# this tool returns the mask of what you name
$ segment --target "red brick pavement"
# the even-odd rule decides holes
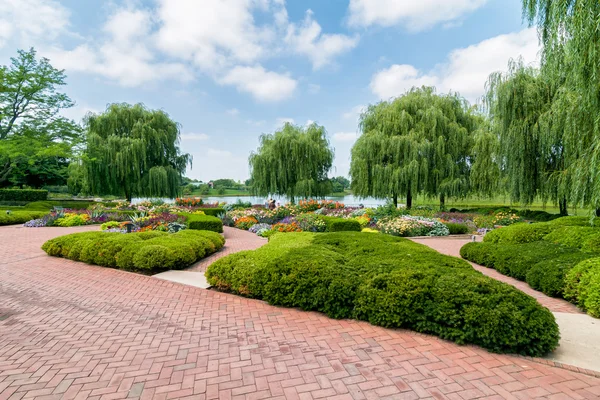
[[[45,239],[72,230],[45,228],[0,228],[1,253],[0,274],[0,399],[151,399],[322,399],[525,399],[538,398],[561,399],[600,399],[600,379],[520,357],[492,354],[473,346],[460,346],[432,337],[408,331],[384,329],[364,322],[330,319],[320,314],[273,307],[258,301],[177,284],[145,276],[45,256],[38,248]]]
[[[199,272],[203,272],[214,262],[218,259],[237,252],[245,250],[254,250],[264,245],[269,241],[265,238],[260,237],[253,233],[230,227],[224,227],[224,236],[226,240],[225,246],[218,252],[204,259],[190,267],[187,271]]]
[[[513,286],[525,293],[535,298],[541,304],[553,312],[572,313],[584,313],[573,304],[561,299],[550,297],[532,288],[525,282],[506,276],[491,268],[488,268],[474,263],[470,263],[475,269],[490,277]],[[436,237],[434,238],[417,238],[411,239],[415,242],[423,244],[444,254],[460,257],[460,248],[471,240],[462,238],[442,237]]]

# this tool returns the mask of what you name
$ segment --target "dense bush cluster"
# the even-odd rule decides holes
[[[595,263],[588,260],[600,257],[600,229],[589,225],[589,219],[576,217],[563,217],[547,223],[525,224],[518,224],[491,232],[486,235],[483,243],[470,243],[461,248],[461,256],[470,261],[495,269],[504,274],[526,282],[533,288],[550,296],[566,298],[594,315],[595,303],[594,296],[588,296],[587,287],[594,288],[600,276],[598,268],[590,267]],[[582,222],[587,222],[588,226],[582,226]],[[583,289],[579,290],[581,279]]]
[[[381,326],[409,328],[420,332],[429,333],[460,343],[471,343],[499,352],[512,352],[535,356],[542,355],[554,349],[558,342],[558,328],[551,313],[532,298],[512,287],[480,274],[462,260],[443,255],[426,247],[401,238],[384,235],[370,235],[362,233],[344,232],[340,233],[291,233],[273,236],[268,244],[257,250],[237,253],[221,259],[210,266],[206,274],[210,283],[220,289],[251,297],[263,299],[272,304],[321,311],[334,318],[358,318]]]
[[[45,201],[48,196],[48,190],[26,189],[0,189],[0,201],[13,201],[26,202]]]
[[[0,212],[0,226],[22,224],[28,221],[39,218],[43,217],[47,212],[33,211],[20,211],[4,210]]]
[[[326,226],[326,232],[337,232],[350,231],[361,232],[361,226],[359,222],[355,219],[347,219],[331,217],[321,217],[324,219]]]
[[[223,224],[220,218],[208,215],[190,214],[185,213],[180,214],[186,218],[186,222],[188,229],[197,230],[203,230],[216,232],[221,233],[223,232]]]
[[[567,273],[565,285],[565,297],[579,306],[583,310],[588,312],[592,317],[600,318],[600,258],[594,258],[581,262]]]
[[[133,271],[152,273],[164,270],[185,268],[202,258],[222,248],[225,240],[217,232],[184,230],[174,234],[157,231],[152,231],[126,234],[102,232],[89,232],[72,234],[58,237],[47,241],[41,248],[50,255],[101,266]]]

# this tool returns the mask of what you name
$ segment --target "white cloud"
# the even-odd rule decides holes
[[[202,133],[181,133],[180,136],[181,140],[190,141],[202,141],[207,140],[211,137],[209,135]]]
[[[308,126],[309,126],[315,123],[315,121],[310,119],[307,120],[305,125]]]
[[[226,113],[232,116],[236,116],[239,115],[240,111],[236,108],[233,108],[226,110]]]
[[[251,66],[246,67],[238,66],[233,68],[223,77],[219,79],[220,84],[234,85],[239,91],[249,93],[254,96],[257,100],[266,102],[283,100],[292,96],[297,86],[297,81],[292,78],[288,75],[265,70],[261,65]]]
[[[333,135],[333,139],[336,141],[341,142],[354,142],[358,137],[358,133],[354,132],[338,132]]]
[[[293,51],[306,56],[310,59],[313,65],[313,69],[318,69],[332,62],[334,58],[348,51],[356,46],[358,42],[358,36],[351,37],[343,34],[328,34],[322,33],[322,29],[319,23],[313,19],[313,12],[308,9],[304,20],[301,25],[289,24],[285,41],[289,44]]]
[[[473,103],[484,94],[486,81],[491,73],[506,70],[509,59],[523,57],[525,64],[534,64],[539,63],[539,45],[537,33],[535,28],[529,28],[519,32],[501,35],[485,40],[477,44],[464,48],[454,50],[450,53],[446,62],[429,71],[419,70],[410,65],[394,65],[375,74],[372,78],[370,86],[373,93],[383,99],[399,96],[413,87],[418,87],[423,85],[436,86],[439,92],[446,92],[451,91],[458,92]]]
[[[151,22],[152,18],[149,11],[123,9],[110,16],[104,26],[107,37],[103,42],[96,44],[83,44],[71,50],[56,48],[43,52],[57,68],[65,69],[69,72],[73,71],[97,74],[115,81],[124,86],[133,87],[152,81],[173,79],[186,82],[194,79],[191,73],[185,65],[178,63],[156,61],[156,56],[152,50],[150,37],[152,27]]]
[[[61,34],[66,32],[69,24],[69,11],[57,1],[51,0],[0,0],[0,47],[10,40],[14,40],[19,47],[28,47],[39,44],[40,41],[53,40]]]
[[[427,29],[439,24],[455,23],[467,14],[483,6],[489,0],[362,0],[350,0],[349,9],[349,25],[356,27],[368,27],[373,25],[388,26],[400,25],[411,31],[419,31]]]
[[[362,105],[358,105],[354,107],[349,111],[344,113],[342,116],[345,119],[353,119],[358,120],[358,117],[359,119],[361,113],[365,110],[366,106]]]
[[[275,128],[278,129],[283,127],[286,123],[295,124],[295,120],[293,118],[285,117],[279,117],[281,118],[277,118],[275,122]]]

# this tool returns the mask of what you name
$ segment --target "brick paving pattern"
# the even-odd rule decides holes
[[[494,354],[472,346],[460,346],[437,338],[408,331],[385,329],[357,321],[333,320],[319,314],[269,306],[263,302],[177,284],[153,278],[46,256],[38,247],[51,236],[88,228],[69,229],[49,228],[30,229],[9,227],[0,229],[0,399],[338,399],[533,399],[600,399],[600,378],[520,357]]]
[[[525,293],[533,297],[541,304],[553,312],[572,313],[582,314],[583,312],[571,303],[562,299],[550,297],[530,287],[527,283],[507,276],[500,273],[494,269],[485,267],[471,262],[470,263],[475,269],[490,277],[513,286]],[[411,239],[415,242],[423,244],[441,253],[457,257],[460,257],[460,248],[472,240],[468,239],[447,237],[437,237],[433,238],[425,238]]]
[[[190,267],[187,271],[200,272],[204,272],[212,263],[221,258],[234,253],[245,250],[254,250],[264,245],[269,241],[265,238],[260,237],[253,233],[230,227],[224,227],[224,236],[226,240],[225,246],[218,252],[202,260]]]

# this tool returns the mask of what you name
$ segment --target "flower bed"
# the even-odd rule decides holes
[[[206,273],[209,282],[219,289],[267,301],[271,304],[320,311],[334,318],[355,318],[386,327],[405,328],[432,334],[460,343],[472,343],[497,352],[512,352],[539,357],[554,349],[558,343],[558,328],[551,313],[534,299],[511,286],[482,275],[463,260],[443,255],[426,247],[401,238],[383,235],[344,232],[340,233],[291,233],[273,236],[268,244],[257,250],[234,254],[218,260],[209,267]]]
[[[133,233],[88,232],[72,234],[58,237],[47,241],[41,248],[50,255],[101,266],[146,273],[154,273],[165,270],[174,269],[182,269],[211,254],[222,248],[224,244],[224,240],[221,235],[213,232],[185,230],[172,234],[156,231]]]

